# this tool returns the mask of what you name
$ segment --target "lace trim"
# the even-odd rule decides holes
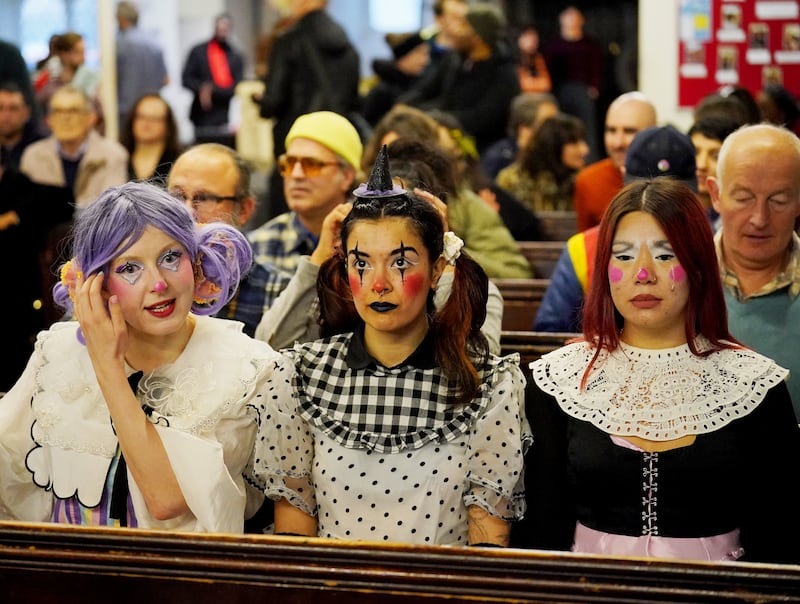
[[[560,407],[570,416],[591,423],[607,433],[624,436],[631,435],[654,441],[670,440],[690,434],[703,434],[712,432],[735,420],[748,414],[762,402],[770,389],[786,378],[789,372],[770,359],[748,349],[721,350],[704,357],[695,356],[687,345],[667,349],[645,350],[622,344],[615,352],[602,351],[589,375],[584,390],[579,389],[584,371],[595,350],[587,342],[568,345],[544,356],[530,365],[535,382],[545,392],[555,397]],[[698,338],[698,349],[707,350],[710,346],[706,339]]]

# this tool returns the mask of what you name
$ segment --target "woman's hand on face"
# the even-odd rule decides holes
[[[85,280],[81,274],[76,279],[76,293],[73,313],[80,324],[88,352],[93,359],[118,359],[123,363],[127,345],[127,326],[116,296],[109,296],[103,289],[104,274],[100,273],[89,275]]]
[[[447,212],[447,206],[440,198],[426,190],[419,188],[414,188],[414,194],[433,205],[435,209],[439,212],[443,222],[445,232],[449,230],[449,226]]]
[[[313,263],[319,266],[326,260],[334,255],[340,246],[340,236],[342,223],[352,208],[352,204],[348,203],[341,203],[328,213],[323,222],[318,244],[310,258]]]

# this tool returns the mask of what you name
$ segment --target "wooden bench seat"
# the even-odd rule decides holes
[[[63,604],[140,604],[165,602],[201,604],[260,603],[312,604],[334,602],[338,604],[450,604],[552,602],[631,604],[635,602],[673,603],[724,602],[752,603],[800,601],[800,566],[652,560],[513,549],[419,546],[279,537],[176,533],[130,529],[89,528],[60,525],[0,523],[0,601],[10,603]]]

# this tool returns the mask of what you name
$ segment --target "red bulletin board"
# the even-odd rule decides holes
[[[800,0],[680,0],[679,31],[679,107],[692,108],[706,95],[715,92],[725,85],[742,86],[755,95],[767,82],[774,81],[781,84],[797,97],[800,97]]]

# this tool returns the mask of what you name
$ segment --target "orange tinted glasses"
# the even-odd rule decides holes
[[[296,164],[300,163],[304,175],[308,177],[314,177],[319,176],[323,168],[327,166],[339,165],[339,162],[334,161],[328,162],[309,157],[301,157],[281,155],[278,160],[278,166],[280,174],[285,177],[291,175],[294,170]]]

